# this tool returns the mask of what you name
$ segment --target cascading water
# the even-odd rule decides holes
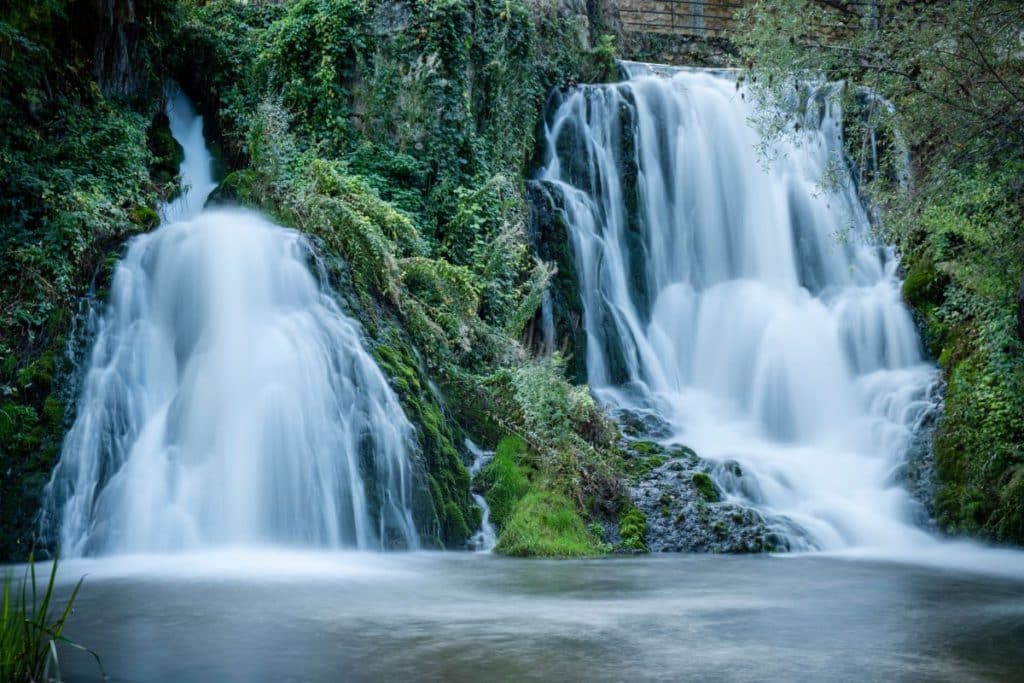
[[[173,135],[183,145],[182,181],[187,191],[163,210],[164,223],[154,232],[135,238],[117,267],[83,381],[76,417],[47,490],[47,522],[56,528],[64,555],[176,550],[224,545],[272,543],[324,547],[416,547],[418,538],[411,514],[413,476],[407,449],[413,431],[385,377],[364,348],[357,325],[342,313],[317,270],[310,245],[300,234],[274,225],[255,212],[234,209],[202,210],[212,188],[211,159],[202,136],[202,120],[181,93],[171,96],[168,111]]]
[[[468,542],[469,547],[479,552],[490,552],[497,543],[497,532],[490,520],[490,508],[485,498],[476,492],[471,491],[471,496],[481,511],[481,526],[471,537]],[[467,450],[474,458],[470,468],[470,477],[474,477],[495,457],[493,452],[483,450],[471,440],[465,439],[465,445]]]
[[[756,110],[731,75],[690,69],[659,77],[642,65],[631,65],[626,83],[577,88],[565,97],[547,123],[547,161],[539,179],[558,197],[570,233],[585,319],[588,379],[599,398],[617,408],[655,410],[677,431],[672,440],[685,442],[707,459],[739,461],[747,481],[741,486],[723,476],[719,482],[732,499],[753,504],[788,534],[792,548],[829,548],[910,544],[928,538],[915,524],[915,504],[895,476],[914,433],[933,406],[934,368],[922,360],[916,331],[901,298],[894,253],[872,242],[867,218],[845,171],[834,189],[821,185],[842,149],[840,111],[822,99],[807,112],[799,138],[780,141],[766,155],[759,152],[760,137],[749,122]]]

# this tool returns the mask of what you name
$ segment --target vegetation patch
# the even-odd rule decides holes
[[[721,497],[717,487],[709,475],[705,473],[699,472],[693,474],[692,479],[693,484],[704,499],[708,502],[716,502],[720,501]]]
[[[573,503],[566,496],[550,491],[535,491],[526,495],[516,506],[511,516],[507,521],[495,550],[503,554],[520,557],[582,557],[600,555],[602,551],[599,541],[591,534]]]
[[[525,442],[518,436],[507,436],[500,441],[491,462],[479,473],[476,483],[485,489],[484,495],[491,510],[491,520],[499,530],[504,529],[506,522],[510,519],[517,504],[530,490],[530,483],[523,468],[519,463],[525,458],[527,447]]]
[[[647,546],[644,537],[647,526],[647,519],[643,512],[636,507],[630,506],[624,511],[619,520],[620,543],[619,548],[626,551],[635,552],[647,552]]]

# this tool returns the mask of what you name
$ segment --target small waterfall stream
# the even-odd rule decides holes
[[[481,511],[481,526],[469,539],[468,546],[478,552],[490,552],[497,543],[497,532],[490,520],[490,508],[485,498],[476,492],[471,491],[472,498]],[[491,451],[485,451],[472,441],[466,438],[465,445],[467,450],[474,458],[470,468],[470,476],[475,477],[493,458],[495,454]]]
[[[615,408],[657,411],[676,432],[669,441],[685,443],[710,460],[740,462],[745,481],[718,480],[730,498],[756,506],[788,536],[792,547],[828,549],[872,545],[892,547],[921,542],[928,536],[914,524],[918,509],[896,476],[915,432],[932,409],[936,369],[923,360],[911,316],[902,302],[894,252],[876,243],[848,174],[842,168],[835,188],[821,185],[842,153],[841,112],[823,100],[812,103],[797,139],[785,139],[759,155],[760,138],[750,122],[756,111],[730,74],[686,69],[657,77],[645,65],[630,65],[628,82],[575,88],[547,119],[547,162],[539,178],[559,200],[571,238],[585,320],[588,380],[598,397]]]
[[[318,269],[309,243],[299,233],[276,226],[255,211],[202,208],[214,185],[200,117],[181,92],[169,97],[171,131],[185,151],[181,170],[184,194],[163,208],[160,228],[132,240],[114,274],[109,299],[91,351],[74,422],[46,492],[46,515],[65,556],[179,550],[216,546],[276,544],[323,547],[417,547],[417,533],[411,514],[413,477],[408,450],[413,430],[387,380],[363,346],[359,326],[342,312]]]

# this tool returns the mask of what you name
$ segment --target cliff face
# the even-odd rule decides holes
[[[126,98],[136,95],[144,84],[146,77],[147,56],[144,43],[145,32],[134,0],[94,0],[84,5],[95,27],[95,34],[93,52],[93,74],[105,95],[112,97]]]

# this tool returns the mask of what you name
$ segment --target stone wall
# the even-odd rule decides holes
[[[704,37],[723,37],[735,26],[734,15],[744,4],[752,4],[753,0],[607,0],[608,18],[620,24],[622,32],[633,33],[637,32]]]
[[[729,33],[735,26],[734,14],[745,5],[753,4],[754,0],[600,0],[603,31],[615,34],[620,55],[627,59],[679,65],[722,67],[734,66],[736,62],[734,49],[729,40]]]

